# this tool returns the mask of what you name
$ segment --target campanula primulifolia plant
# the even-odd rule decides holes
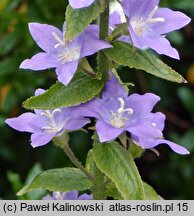
[[[151,92],[143,94],[130,93],[128,87],[121,80],[116,68],[122,65],[142,70],[158,77],[177,83],[183,83],[187,81],[179,74],[163,62],[155,55],[147,51],[150,48],[158,53],[172,58],[179,59],[178,51],[172,47],[166,37],[167,33],[182,28],[190,22],[190,18],[183,13],[166,8],[160,8],[158,0],[128,0],[114,1],[121,5],[111,13],[109,9],[113,2],[108,0],[88,0],[78,1],[70,0],[66,12],[66,19],[63,25],[62,31],[48,24],[34,23],[29,23],[30,34],[42,51],[31,58],[25,60],[21,63],[20,68],[38,71],[50,68],[55,68],[57,82],[48,90],[39,89],[35,91],[35,95],[24,102],[24,107],[35,112],[27,112],[17,117],[7,119],[6,124],[19,131],[31,133],[31,144],[34,148],[47,144],[52,140],[55,145],[63,149],[72,162],[77,168],[67,167],[59,169],[48,170],[36,176],[31,183],[19,191],[18,196],[33,189],[40,188],[53,192],[53,196],[48,196],[42,199],[70,199],[74,200],[85,199],[105,199],[111,194],[112,199],[147,199],[149,193],[149,198],[156,199],[162,198],[147,183],[143,182],[134,161],[137,156],[132,153],[132,148],[139,152],[138,157],[147,149],[152,149],[160,144],[166,144],[176,153],[183,155],[190,154],[186,148],[168,140],[164,137],[163,132],[165,125],[165,115],[158,111],[154,113],[153,108],[163,98]],[[88,153],[85,166],[78,161],[68,144],[69,133],[82,129],[86,130],[93,129],[92,139],[94,145]],[[87,57],[95,54],[96,66],[92,67]],[[78,191],[82,192],[90,189],[92,195],[84,194],[78,196]]]

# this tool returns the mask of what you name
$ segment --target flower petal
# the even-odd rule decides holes
[[[160,144],[167,144],[174,152],[185,155],[185,154],[189,154],[189,151],[185,148],[181,146],[176,144],[176,143],[163,139],[153,139],[146,137],[139,137],[137,138],[136,136],[136,142],[138,142],[141,146],[141,147],[146,149],[147,148],[152,148]]]
[[[158,144],[162,144],[162,143],[166,144],[175,152],[179,154],[184,154],[182,155],[189,154],[190,154],[188,150],[185,148],[181,146],[176,144],[176,143],[166,140],[161,140],[157,141],[161,143]]]
[[[42,146],[50,142],[55,135],[55,133],[46,133],[48,134],[44,133],[35,133],[31,135],[31,144],[33,148],[37,147]]]
[[[118,97],[125,98],[127,97],[127,93],[125,89],[123,87],[119,81],[115,76],[114,74],[110,73],[110,78],[108,82],[106,83],[102,96],[103,100],[109,99],[112,98],[118,98],[116,99],[120,98]]]
[[[157,138],[161,138],[163,136],[161,131],[159,129],[155,128],[150,124],[147,121],[143,122],[139,121],[141,122],[139,122],[135,125],[133,126],[129,126],[127,127],[127,131],[131,133],[139,138],[139,137],[143,137],[147,139],[151,138],[152,139]]]
[[[143,116],[143,117],[150,112],[151,112],[156,103],[160,100],[160,97],[152,93],[146,93],[142,95],[141,95],[134,93],[127,98],[126,103],[126,107],[128,108],[132,108],[134,111],[134,115],[139,116]]]
[[[148,47],[154,50],[159,54],[163,54],[173,58],[175,59],[179,59],[179,55],[176,49],[171,46],[169,41],[163,36],[159,36],[161,37],[150,38],[148,37],[144,38],[144,41],[147,46]]]
[[[86,125],[86,124],[90,123],[90,120],[86,118],[84,118],[80,116],[80,117],[71,118],[70,121],[68,121],[64,128],[67,130],[73,131],[76,130],[80,129]]]
[[[147,17],[151,12],[154,8],[156,6],[159,4],[159,0],[127,0],[122,0],[122,3],[123,9],[125,13],[129,18],[129,19],[133,17],[134,16]]]
[[[72,190],[74,191],[67,192],[65,195],[64,200],[77,200],[78,198],[78,191],[76,190]]]
[[[93,198],[93,196],[91,195],[85,194],[83,194],[79,196],[78,199],[79,200],[92,200]]]
[[[91,55],[97,52],[102,49],[111,48],[112,46],[107,42],[99,39],[98,34],[99,29],[98,26],[94,25],[90,25],[85,31],[84,39],[81,51],[81,57],[83,57]]]
[[[114,11],[111,15],[110,13],[109,21],[109,25],[113,30],[117,24],[121,24],[122,22],[121,23],[121,18],[118,12],[116,11]]]
[[[40,130],[41,124],[41,123],[35,114],[30,112],[28,112],[14,118],[10,118],[5,121],[8,125],[16,130],[23,132],[30,132],[32,133]]]
[[[96,98],[92,99],[92,100],[88,102],[75,107],[75,111],[79,113],[80,115],[88,117],[94,117],[98,119],[102,118],[101,117],[101,113],[102,114],[104,113],[104,109],[103,102],[100,98]]]
[[[35,95],[36,96],[40,95],[46,92],[46,90],[39,88],[37,90],[36,88]]]
[[[63,37],[62,32],[58,29],[55,27],[51,25],[36,23],[29,23],[29,29],[31,34],[33,38],[36,42],[40,48],[46,52],[50,53],[51,52],[55,52],[55,46],[57,43],[57,42],[54,38],[52,34],[53,32],[59,36],[61,38]]]
[[[80,8],[87,7],[95,1],[93,0],[69,0],[69,4],[70,4],[72,8],[76,9]]]
[[[77,69],[78,65],[78,62],[80,61],[72,61],[74,62],[69,62],[62,65],[59,65],[56,70],[56,73],[58,77],[58,80],[65,85],[66,85],[70,82],[74,75]]]
[[[167,8],[159,8],[157,12],[155,14],[153,18],[157,17],[161,17],[164,18],[165,21],[163,22],[157,22],[152,28],[153,32],[157,32],[157,34],[165,34],[174,30],[180,29],[181,28],[188,24],[191,20],[190,18],[183,13],[182,13],[178,11],[174,11]]]
[[[128,27],[130,34],[131,39],[134,46],[140,49],[144,49],[148,47],[147,46],[145,42],[144,37],[137,36],[134,31],[133,28],[129,22],[128,23]]]
[[[22,62],[20,66],[20,68],[26,69],[37,70],[45,70],[45,69],[57,67],[58,63],[58,62],[55,56],[51,55],[49,55],[46,53],[39,53],[35,55],[30,59],[27,59]]]
[[[120,135],[123,131],[123,129],[117,128],[115,128],[107,124],[100,120],[98,120],[96,124],[96,130],[99,137],[100,142],[105,142],[110,141],[114,139]]]
[[[51,195],[47,195],[43,197],[42,196],[42,200],[53,200],[53,197]]]
[[[165,119],[166,118],[164,114],[160,112],[155,112],[157,113],[150,113],[144,117],[146,118],[144,119],[148,120],[151,125],[161,131],[163,131],[165,124],[164,125]]]

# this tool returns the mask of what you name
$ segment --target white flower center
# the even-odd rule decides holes
[[[61,39],[54,31],[52,34],[57,43],[55,46],[55,50],[56,48],[58,52],[58,61],[63,64],[64,64],[68,62],[72,62],[78,60],[80,57],[80,52],[81,48],[79,47],[74,48],[70,48],[66,42]]]
[[[66,193],[65,192],[63,193],[59,192],[55,192],[55,199],[58,200],[64,200]]]
[[[149,17],[145,20],[144,21],[143,17],[133,17],[130,22],[130,23],[134,31],[137,36],[143,36],[145,31],[146,30],[151,31],[151,30],[148,25],[150,24],[154,24],[158,22],[164,22],[165,20],[165,19],[161,17],[155,18],[153,18],[154,14],[157,12],[158,8],[158,6],[155,6],[154,8],[148,16]]]
[[[56,109],[52,111],[48,110],[46,110],[40,113],[41,116],[44,116],[48,118],[47,125],[41,128],[44,132],[49,133],[56,133],[61,131],[65,125],[68,119],[67,119],[61,123],[59,124],[58,125],[54,117],[56,113],[60,113],[61,111],[61,109]]]
[[[124,109],[125,103],[123,99],[124,98],[119,97],[118,100],[120,102],[120,106],[116,113],[111,110],[110,109],[111,118],[111,122],[110,120],[111,125],[117,128],[121,128],[126,126],[126,122],[128,119],[125,115],[124,117],[124,113],[126,113],[130,115],[133,114],[133,109],[130,108]]]

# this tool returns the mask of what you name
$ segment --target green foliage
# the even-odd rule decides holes
[[[15,193],[19,190],[20,190],[23,185],[21,181],[21,179],[20,175],[11,171],[8,171],[7,174],[8,179],[11,184],[12,188]]]
[[[20,175],[17,173],[11,172],[13,171],[8,171],[7,173],[8,179],[12,186],[13,191],[16,193],[23,187],[27,184],[29,184],[35,176],[42,172],[42,169],[39,163],[36,163],[30,170],[26,178],[25,183],[22,182],[21,179]],[[33,190],[19,197],[18,199],[24,200],[37,200],[41,198],[45,195],[45,191],[41,190]]]
[[[174,82],[180,83],[185,82],[184,78],[167,65],[160,60],[154,56],[148,53],[148,52],[133,48],[132,46],[124,42],[115,42],[112,45],[115,47],[111,49],[108,49],[104,51],[110,59],[117,63],[125,66],[129,66],[130,68],[134,68],[143,70],[155,76]]]
[[[92,184],[81,170],[74,168],[62,168],[60,169],[54,169],[45,171],[36,176],[31,183],[26,186],[20,190],[17,194],[19,196],[24,194],[32,190],[36,189],[40,189],[52,191],[60,191],[62,192],[74,190],[81,190],[79,191],[85,190],[89,188],[91,188]]]
[[[123,200],[123,198],[116,187],[114,183],[110,182],[109,181],[106,185],[106,196],[108,197],[112,197],[117,200]]]
[[[143,151],[143,149],[142,148],[131,141],[130,143],[129,150],[130,154],[134,157],[132,158],[138,158],[142,155]]]
[[[51,24],[61,28],[64,18],[64,13],[68,0],[59,0],[57,3],[52,0],[40,0],[29,1],[21,0],[4,0],[0,2],[0,15],[1,19],[0,30],[0,56],[1,60],[0,65],[0,125],[1,129],[0,146],[0,159],[1,163],[0,184],[0,196],[4,199],[15,199],[15,192],[19,190],[25,183],[21,179],[26,179],[27,173],[36,159],[43,164],[44,169],[49,169],[61,166],[70,166],[69,162],[59,149],[49,145],[36,150],[32,149],[28,143],[29,136],[14,132],[3,123],[6,118],[21,114],[21,101],[34,94],[34,90],[41,87],[47,89],[55,79],[53,72],[39,73],[34,73],[30,71],[19,70],[19,66],[22,61],[36,53],[37,48],[28,31],[27,23],[32,21]],[[161,96],[162,100],[160,104],[159,110],[169,110],[174,113],[174,117],[182,118],[192,126],[185,127],[177,121],[167,117],[168,126],[164,135],[172,137],[174,141],[188,148],[191,152],[190,156],[186,157],[182,157],[169,151],[161,146],[161,157],[156,159],[153,155],[145,153],[138,162],[141,167],[141,173],[144,179],[148,179],[157,186],[157,191],[163,195],[168,199],[193,199],[194,193],[193,184],[194,174],[193,169],[194,163],[193,148],[194,132],[192,127],[193,123],[194,110],[193,99],[193,84],[189,87],[183,87],[157,79],[142,72],[139,80],[139,77],[133,90],[143,93],[148,90]],[[186,77],[187,69],[193,62],[193,52],[194,48],[193,37],[193,24],[191,24],[181,31],[174,32],[167,36],[180,53],[181,61],[175,61],[169,58],[161,57],[166,63]],[[75,28],[70,29],[67,36],[70,40],[85,29],[89,23],[87,16],[93,15],[92,21],[98,16],[99,10],[104,10],[96,7],[92,13],[85,14],[75,19],[73,15],[69,19],[73,20]],[[194,7],[193,0],[168,0],[166,1],[160,1],[160,5],[178,10],[183,10],[190,16],[194,17]],[[75,145],[74,150],[84,162],[86,153],[91,146],[90,142],[89,133],[87,143],[79,133],[75,132],[71,134],[72,145]],[[123,199],[114,184],[109,182],[106,188],[106,195],[119,199]],[[136,73],[127,74],[122,68],[119,68],[119,74],[125,74],[122,78],[123,82],[128,81],[136,81]],[[33,190],[19,197],[19,199],[36,199],[37,190]],[[151,196],[148,191],[152,194],[152,189],[143,183],[145,192],[146,199]],[[93,162],[93,156],[87,159],[88,170],[90,169]],[[129,52],[131,62],[134,56],[140,58],[138,50],[134,55]],[[40,167],[37,166],[31,170],[36,175]],[[84,16],[83,24],[80,29],[76,22],[80,22]],[[123,53],[119,56],[114,58],[122,62]],[[148,60],[143,57],[142,66]],[[181,83],[183,78],[175,76]],[[173,129],[177,134],[172,135]],[[6,175],[8,169],[12,170]],[[71,13],[69,6],[67,11]],[[129,150],[135,152],[134,157],[136,157],[136,151]],[[174,79],[174,73],[173,75],[170,79]],[[89,58],[90,62],[94,59]],[[181,101],[183,106],[180,106]],[[134,72],[137,70],[130,70]]]
[[[178,95],[185,108],[192,114],[194,114],[194,93],[191,89],[184,87],[182,87],[178,89]]]
[[[156,192],[153,188],[154,187],[152,187],[148,184],[144,182],[143,181],[143,185],[145,193],[146,200],[161,200],[161,198]]]
[[[74,77],[72,81],[66,86],[65,86],[59,82],[58,82],[43,94],[38,96],[32,97],[28,99],[24,102],[24,107],[28,109],[52,109],[76,105],[87,101],[91,99],[95,96],[100,92],[104,85],[103,81],[92,78],[89,77],[81,73],[77,73]]]
[[[131,155],[121,146],[116,142],[114,141],[115,142],[107,143],[95,143],[95,145],[93,151],[93,155],[95,162],[97,166],[116,186],[121,195],[124,199],[144,199],[144,193],[143,184],[133,159]]]
[[[100,13],[104,10],[106,6],[105,2],[101,3],[103,2],[99,0],[96,0],[91,6],[84,8],[74,10],[70,7],[72,6],[68,6],[66,12],[66,27],[65,38],[70,41],[74,38],[80,33],[94,20],[98,17]]]

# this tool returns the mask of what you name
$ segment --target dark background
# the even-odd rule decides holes
[[[54,71],[37,72],[21,70],[19,66],[23,60],[30,57],[39,51],[38,47],[30,36],[27,25],[30,22],[37,22],[51,24],[61,29],[65,16],[65,10],[68,2],[64,0],[58,0],[56,5],[56,2],[52,0],[35,0],[31,1],[23,0],[0,0],[0,199],[18,199],[18,197],[14,194],[36,174],[43,170],[72,165],[63,152],[51,143],[43,147],[33,149],[29,143],[30,136],[26,133],[21,133],[16,131],[5,125],[4,120],[9,117],[17,116],[26,111],[22,107],[22,102],[34,94],[35,89],[40,87],[46,89],[55,83],[56,79]],[[152,76],[141,71],[134,70],[124,67],[119,68],[119,73],[124,81],[134,82],[135,86],[131,91],[141,93],[152,92],[160,96],[161,100],[155,108],[155,111],[161,111],[165,113],[167,117],[164,133],[167,138],[184,146],[192,153],[188,156],[182,156],[172,152],[166,145],[161,145],[156,148],[160,153],[159,157],[149,150],[146,151],[141,158],[136,160],[139,169],[143,180],[151,184],[162,197],[166,199],[194,199],[194,102],[194,27],[192,22],[183,29],[169,34],[168,37],[172,44],[178,51],[181,57],[180,61],[174,60],[168,57],[160,56],[162,60],[182,75],[188,80],[188,84],[175,84]],[[77,156],[84,164],[86,155],[91,146],[91,135],[80,131],[71,133],[70,145]],[[163,0],[160,5],[169,7],[172,9],[182,11],[192,18],[194,18],[194,4],[193,0]],[[33,193],[33,192],[21,198],[26,199],[38,199],[43,195],[41,192]],[[94,61],[94,57],[90,57],[90,61]]]

